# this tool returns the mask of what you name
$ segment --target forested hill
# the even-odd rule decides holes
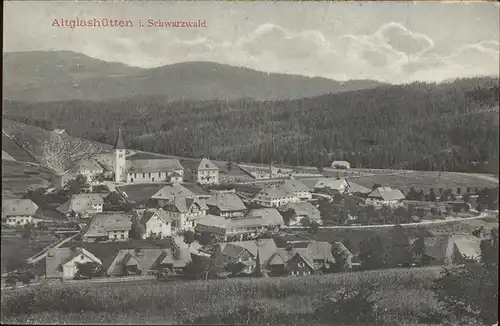
[[[4,99],[37,102],[44,102],[79,99],[96,101],[133,96],[161,95],[171,100],[191,99],[195,100],[251,98],[257,100],[294,99],[331,93],[377,87],[384,84],[373,80],[356,80],[340,82],[325,78],[312,78],[296,75],[268,73],[242,67],[238,67],[210,62],[185,62],[147,69],[127,66],[123,64],[103,61],[70,51],[31,51],[6,53],[2,56],[4,60],[3,83]]]
[[[335,159],[345,159],[357,166],[379,168],[403,168],[407,169],[488,172],[498,169],[498,80],[491,78],[461,79],[452,83],[440,84],[413,83],[409,85],[389,86],[297,100],[259,102],[248,100],[229,101],[179,102],[167,102],[163,97],[142,97],[101,102],[79,101],[31,104],[16,102],[4,102],[4,117],[50,129],[57,127],[64,127],[73,135],[111,144],[115,138],[118,126],[122,126],[126,144],[137,149],[181,156],[201,157],[207,156],[215,159],[265,163],[271,160],[296,165],[324,165]]]

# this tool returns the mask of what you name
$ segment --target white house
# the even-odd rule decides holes
[[[312,195],[309,188],[302,181],[292,178],[283,182],[280,186],[280,188],[284,190],[288,193],[298,198],[303,201],[308,201],[312,199]]]
[[[294,194],[288,192],[281,188],[273,187],[268,187],[261,190],[253,199],[254,202],[260,205],[267,207],[273,207],[278,208],[286,204],[299,202],[301,200]]]
[[[21,226],[30,223],[36,223],[40,220],[35,219],[34,216],[38,209],[38,206],[30,199],[3,199],[2,202],[2,222],[14,226]]]
[[[95,180],[95,176],[101,174],[105,173],[105,168],[95,160],[92,158],[87,158],[80,161],[67,171],[66,171],[64,175],[60,176],[60,187],[65,186],[70,180],[74,179],[79,175],[84,176],[89,184],[92,185],[99,184],[99,182]]]
[[[348,183],[346,179],[324,178],[320,178],[317,182],[314,187],[315,192],[321,192],[332,193],[332,192],[341,194],[346,192],[348,189],[349,184]]]
[[[387,187],[378,187],[370,193],[364,203],[368,205],[381,206],[385,205],[390,206],[397,206],[402,205],[402,201],[406,198],[400,190]]]
[[[289,222],[289,225],[299,225],[303,218],[308,218],[311,222],[315,222],[322,226],[323,223],[321,217],[320,211],[314,205],[309,202],[302,202],[298,203],[292,203],[281,207],[280,210],[285,213],[288,210],[292,210],[294,213],[292,217]]]
[[[167,215],[169,215],[174,222],[176,228],[183,230],[194,230],[198,220],[207,214],[208,208],[204,200],[196,197],[175,197],[175,199],[164,207]]]
[[[98,213],[103,211],[103,200],[102,195],[96,194],[73,194],[70,199],[55,209],[68,217],[74,214],[77,218],[88,218],[93,214]]]
[[[78,269],[78,264],[95,263],[102,265],[102,261],[84,248],[57,248],[47,250],[46,263],[46,278],[55,278],[72,279],[77,275]]]
[[[186,180],[197,182],[199,184],[204,184],[208,185],[213,184],[211,185],[219,184],[219,168],[208,159],[204,158],[200,161],[183,161],[182,165],[185,169],[185,176]]]
[[[172,218],[162,209],[148,209],[146,210],[140,210],[136,211],[133,220],[132,225],[132,229],[143,239],[150,237],[156,237],[163,238],[172,235]]]
[[[333,161],[331,165],[331,168],[336,169],[350,169],[350,163],[346,161]]]

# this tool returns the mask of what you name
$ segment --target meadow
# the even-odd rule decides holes
[[[434,298],[431,288],[434,279],[439,276],[440,268],[415,268],[322,275],[290,278],[253,278],[171,283],[91,284],[63,284],[43,285],[27,289],[9,292],[3,291],[1,295],[1,303],[2,323],[33,323],[56,324],[67,323],[174,324],[178,323],[193,324],[237,324],[328,325],[328,321],[315,320],[315,310],[322,305],[324,297],[335,292],[342,286],[362,287],[366,284],[380,284],[376,296],[381,298],[376,307],[377,323],[381,325],[418,325],[431,324],[428,317],[441,313],[439,304]],[[376,323],[354,323],[345,325],[373,325]]]

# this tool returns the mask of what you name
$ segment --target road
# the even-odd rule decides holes
[[[419,226],[431,225],[452,223],[467,220],[481,219],[487,217],[491,216],[495,216],[498,211],[494,211],[490,212],[484,212],[477,216],[470,217],[466,218],[456,218],[444,220],[430,221],[425,221],[417,223],[412,223],[400,224],[404,227]],[[394,227],[396,224],[386,224],[384,225],[370,225],[348,226],[320,226],[319,229],[350,229],[352,230],[361,229],[390,228]],[[301,230],[305,228],[302,226],[289,226],[285,229],[299,229]]]

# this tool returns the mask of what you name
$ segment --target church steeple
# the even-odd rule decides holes
[[[119,128],[118,131],[118,133],[115,144],[114,149],[125,149],[125,147],[121,132],[121,128]]]

